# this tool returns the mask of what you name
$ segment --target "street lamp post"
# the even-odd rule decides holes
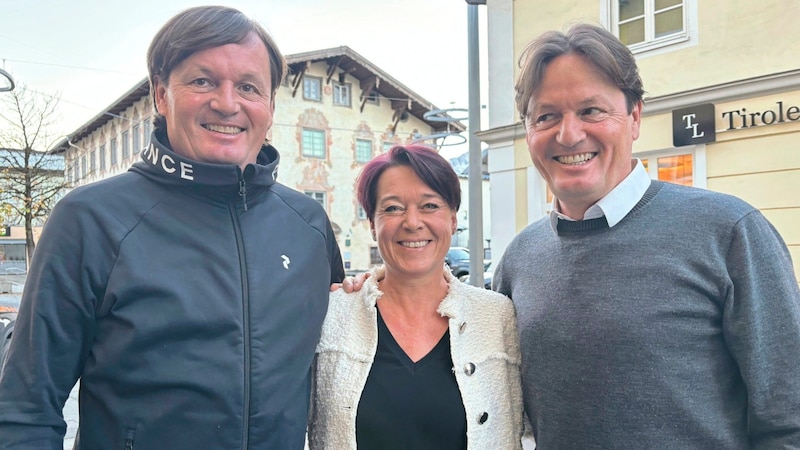
[[[469,245],[470,257],[470,283],[475,286],[480,287],[484,286],[483,247],[483,236],[482,185],[482,163],[480,143],[475,134],[480,128],[480,93],[478,5],[485,5],[487,0],[466,0],[468,7],[468,64],[469,118],[468,122],[469,132],[469,170],[468,174],[469,208],[470,213],[468,222],[470,233]]]

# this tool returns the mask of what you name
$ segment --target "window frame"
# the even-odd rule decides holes
[[[683,30],[660,38],[654,38],[655,18],[654,4],[655,0],[645,0],[645,41],[629,45],[628,47],[634,55],[644,55],[663,50],[672,50],[697,45],[697,23],[698,19],[697,10],[697,0],[681,0],[683,11]],[[619,38],[619,0],[602,0],[601,5],[601,17],[605,18],[603,25]],[[648,22],[653,38],[648,40]]]
[[[150,142],[152,129],[151,124],[151,119],[148,117],[142,121],[144,125],[143,128],[143,137],[142,141],[143,145],[143,149],[150,146]]]
[[[323,130],[307,127],[303,127],[301,131],[301,155],[305,158],[327,159],[327,145],[326,138],[327,140],[326,132]],[[306,132],[313,133],[317,133],[321,134],[322,142],[321,155],[317,154],[316,148],[312,148],[311,151],[307,151],[306,140]],[[317,143],[315,139],[313,143]]]
[[[369,104],[376,105],[380,105],[380,94],[377,90],[373,88],[370,92],[366,94],[366,103]]]
[[[322,100],[322,77],[307,76],[303,76],[303,98],[306,100],[321,102]],[[311,92],[307,88],[307,82],[315,82],[316,87],[317,97],[310,97]]]
[[[383,264],[384,261],[380,255],[380,253],[379,249],[377,245],[370,245],[369,247],[370,259],[370,264],[373,265],[378,265]]]
[[[124,130],[121,134],[122,148],[122,161],[127,160],[130,156],[130,134],[128,130]]]
[[[317,202],[322,206],[325,211],[327,211],[327,193],[324,191],[309,190],[305,190],[304,193],[307,196]]]
[[[366,212],[362,206],[360,205],[356,205],[356,216],[358,220],[368,220],[368,218]]]
[[[657,162],[658,158],[688,155],[692,155],[692,182],[691,186],[703,188],[707,188],[706,144],[697,144],[695,145],[669,148],[665,149],[646,151],[632,155],[641,160],[646,159],[650,161],[646,170],[651,179],[658,180],[658,165],[651,162]],[[660,180],[668,182],[670,180]]]
[[[99,151],[98,149],[99,157],[99,169],[103,172],[106,168],[106,148],[105,144],[99,146]]]
[[[117,139],[113,137],[110,141],[110,164],[111,166],[115,166],[118,162],[117,153]]]
[[[132,136],[132,152],[134,155],[138,154],[141,150],[141,143],[140,141],[141,137],[140,132],[140,128],[139,124],[135,124],[132,128],[131,132]]]
[[[333,105],[336,106],[348,107],[352,107],[352,83],[343,83],[333,82]],[[341,94],[339,93],[342,89],[346,90],[346,102],[340,100]]]
[[[355,138],[355,145],[354,158],[356,163],[361,164],[365,164],[371,160],[374,156],[374,151],[373,140],[369,139],[359,138]],[[368,144],[369,148],[369,156],[366,160],[362,158],[362,154],[365,150],[358,144]]]

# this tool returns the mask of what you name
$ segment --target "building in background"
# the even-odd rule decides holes
[[[800,29],[796,24],[800,3],[779,0],[716,2],[693,0],[578,0],[571,2],[492,0],[488,2],[489,125],[478,134],[489,147],[489,169],[492,179],[491,201],[492,244],[496,258],[500,256],[513,236],[528,224],[548,213],[552,196],[530,160],[525,140],[525,131],[514,105],[513,90],[520,52],[532,38],[549,29],[566,30],[571,23],[586,22],[600,24],[623,40],[636,56],[646,92],[640,137],[634,144],[634,156],[641,158],[653,178],[737,195],[758,208],[775,225],[791,251],[796,274],[800,275],[800,162]]]
[[[269,139],[281,154],[279,181],[317,200],[327,212],[333,224],[342,253],[346,269],[366,269],[381,261],[376,244],[371,238],[367,217],[355,198],[354,182],[364,163],[396,144],[422,143],[436,147],[438,138],[427,138],[449,132],[460,133],[466,129],[462,123],[429,119],[425,114],[439,109],[348,47],[334,48],[285,56],[291,71],[277,92],[274,122]],[[75,187],[122,173],[141,158],[140,152],[149,144],[152,119],[152,100],[146,78],[54,147],[53,152],[65,155],[68,179]]]

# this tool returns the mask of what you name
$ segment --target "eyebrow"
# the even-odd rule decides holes
[[[268,85],[264,76],[257,72],[247,72],[240,76],[239,81],[243,81],[248,82],[259,85]],[[215,71],[208,67],[201,65],[197,65],[196,69],[205,76],[216,76]]]
[[[391,195],[389,196],[383,197],[379,199],[378,203],[383,203],[389,201],[401,201],[400,197],[396,195]],[[440,199],[443,201],[445,200],[438,194],[434,193],[427,193],[422,195],[426,199]]]
[[[579,102],[578,105],[581,107],[597,104],[603,104],[607,103],[604,97],[595,95],[587,98]],[[541,103],[533,101],[532,102],[530,110],[535,111],[538,109],[550,109],[554,108],[554,104],[550,103]]]

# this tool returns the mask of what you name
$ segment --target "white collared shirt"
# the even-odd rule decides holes
[[[635,165],[632,171],[612,190],[586,211],[582,220],[597,218],[605,216],[609,227],[613,227],[627,215],[641,199],[650,186],[651,180],[641,161],[635,157]],[[559,212],[558,201],[554,196],[551,209],[550,220],[553,231],[557,230],[558,219],[576,221]]]

